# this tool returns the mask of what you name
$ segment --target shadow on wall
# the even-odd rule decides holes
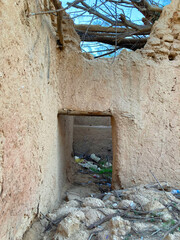
[[[74,127],[73,142],[73,146],[74,154],[77,156],[87,157],[94,153],[95,154],[105,160],[111,161],[111,163],[113,158],[112,149],[112,136],[111,117],[105,116],[76,116],[74,119]]]
[[[57,148],[58,154],[57,152],[59,160],[60,159],[58,168],[61,169],[63,169],[63,171],[59,171],[59,178],[60,190],[63,187],[66,181],[65,182],[66,178],[69,182],[72,182],[73,161],[72,155],[73,149],[72,150],[73,140],[73,127],[74,117],[72,116],[62,115],[58,115],[58,150]]]

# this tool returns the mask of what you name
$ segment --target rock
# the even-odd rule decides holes
[[[141,195],[133,195],[129,197],[131,198],[130,199],[134,201],[136,203],[137,203],[143,207],[147,205],[149,202],[150,204],[150,200],[147,198]]]
[[[150,201],[145,205],[144,206],[145,211],[155,211],[160,209],[164,209],[165,208],[164,205],[162,205],[159,201],[155,200],[154,201]]]
[[[70,239],[77,240],[83,240],[88,239],[89,235],[90,234],[86,231],[81,231],[83,230],[76,232],[72,235],[74,236],[68,237],[68,238],[61,235],[57,233],[56,234],[53,239],[56,240],[72,240]],[[49,238],[47,238],[47,240],[51,239]],[[43,240],[45,240],[44,238]]]
[[[116,210],[109,208],[103,208],[101,211],[106,215],[108,215],[116,213]]]
[[[136,204],[131,200],[123,200],[119,203],[119,207],[122,208],[128,208],[135,209],[136,208]]]
[[[57,228],[57,233],[63,236],[68,237],[70,236],[75,232],[79,230],[80,222],[81,221],[85,219],[85,216],[83,212],[79,210],[77,211],[75,211],[68,216],[60,222]]]
[[[115,200],[116,202],[116,197],[112,195],[109,197],[109,200],[114,202]]]
[[[80,205],[80,203],[79,202],[75,200],[72,200],[68,202],[61,205],[61,207],[55,210],[51,213],[48,214],[48,218],[49,216],[52,220],[56,220],[58,218],[73,212],[78,210]]]
[[[80,200],[81,199],[78,193],[74,192],[67,192],[66,196],[68,201],[74,200],[78,199],[76,200]]]
[[[134,222],[133,225],[134,229],[138,232],[143,232],[151,230],[151,231],[155,231],[159,230],[159,227],[153,224],[149,223],[145,222],[147,223],[139,222]]]
[[[69,215],[69,217],[76,218],[81,221],[83,221],[85,219],[85,215],[83,211],[79,210],[78,210],[76,211],[75,211]]]
[[[129,221],[125,220],[124,220],[119,216],[112,218],[110,222],[110,226],[111,232],[112,234],[117,236],[121,235],[125,236],[124,235],[128,234],[131,230],[131,226]]]
[[[104,202],[102,200],[95,198],[94,198],[89,197],[85,198],[82,204],[82,206],[86,207],[87,206],[95,208],[104,208],[105,206]]]
[[[42,238],[42,232],[44,231],[44,227],[42,226],[40,222],[35,222],[32,226],[24,235],[23,240],[36,240],[34,239],[39,240],[43,239]]]
[[[163,211],[162,214],[161,219],[166,222],[167,221],[171,220],[172,218],[171,214],[167,211]]]
[[[84,221],[86,221],[86,225],[90,225],[95,222],[104,217],[106,215],[104,215],[97,210],[95,209],[88,209],[90,210],[86,212],[85,215],[86,220]]]
[[[71,207],[79,207],[79,205],[80,205],[78,201],[74,200],[70,200],[70,201],[62,205],[62,207],[68,208]]]
[[[50,213],[47,215],[50,219],[55,220],[58,218],[62,217],[62,216],[66,215],[75,211],[77,211],[77,208],[73,207],[68,207],[70,208],[66,207],[62,208],[64,207],[61,208],[52,213]]]
[[[180,233],[177,232],[173,234],[169,234],[164,240],[176,240],[180,239]]]
[[[85,231],[80,231],[76,233],[73,235],[73,240],[83,240],[84,238],[84,240],[88,239],[89,235],[89,233]]]
[[[106,230],[105,231],[99,232],[98,235],[98,240],[107,240],[105,239],[110,240],[111,239],[111,235],[110,231]]]
[[[57,228],[57,233],[63,236],[68,237],[69,237],[77,231],[79,230],[80,224],[80,219],[77,219],[79,218],[75,216],[75,215],[71,215],[67,217],[60,222]],[[81,213],[79,217],[80,218],[81,218]],[[77,215],[78,217],[78,214]]]
[[[108,192],[107,195],[106,193],[102,200],[104,201],[108,200],[112,201],[111,198],[112,197],[116,198],[112,195],[113,194]]]

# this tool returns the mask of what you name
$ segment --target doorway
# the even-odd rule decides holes
[[[92,185],[96,188],[102,192],[106,192],[111,190],[112,176],[113,151],[112,148],[112,135],[111,116],[74,116],[73,135],[73,146],[74,160],[76,164],[76,182],[83,185]]]

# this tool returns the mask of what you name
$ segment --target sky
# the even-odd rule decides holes
[[[88,24],[90,23],[96,25],[107,26],[107,23],[106,23],[102,20],[95,17],[87,13],[83,14],[81,9],[71,8],[66,11],[70,14],[70,15],[73,20],[74,20],[75,24]],[[97,52],[96,51],[104,50],[102,51],[106,52],[104,51],[108,49],[112,49],[115,47],[109,45],[95,42],[81,42],[81,45],[82,51],[91,53],[95,56],[97,56],[100,54],[104,54],[103,53]],[[124,8],[126,7],[122,8],[122,11],[118,11],[118,14],[123,13],[133,21],[137,24],[142,24],[141,20],[143,16],[137,9],[131,8]],[[87,0],[85,1],[88,5],[92,5],[91,6],[96,3],[97,1],[98,5],[102,3],[100,2],[105,2],[105,0]],[[164,6],[170,3],[172,1],[170,0],[154,0],[154,2],[158,3]],[[67,6],[67,2],[71,3],[75,0],[61,0],[62,4],[64,8]],[[108,12],[108,9],[102,8],[102,12],[104,10]],[[112,6],[110,2],[108,6]],[[106,57],[110,57],[112,55],[110,55]],[[98,9],[98,11],[101,11],[101,10]]]

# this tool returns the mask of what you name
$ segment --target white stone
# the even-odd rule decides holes
[[[66,215],[75,211],[77,211],[77,208],[73,207],[68,207],[70,208],[66,207],[63,207],[59,209],[52,213],[50,213],[49,212],[48,217],[50,217],[50,219],[55,220],[60,217],[64,215]]]
[[[147,223],[139,222],[134,222],[133,225],[134,229],[138,232],[144,232],[149,230],[150,229],[152,230],[150,231],[155,231],[159,230],[159,227],[153,224],[146,222]]]
[[[104,208],[105,206],[104,202],[102,200],[95,198],[88,197],[86,198],[85,198],[82,204],[84,207],[89,206],[89,207]]]
[[[99,232],[98,235],[98,240],[110,240],[111,234],[109,230],[104,230],[106,231]]]
[[[129,221],[125,220],[124,220],[119,216],[112,218],[110,222],[110,226],[112,234],[117,236],[120,235],[125,235],[131,231],[131,226]]]
[[[85,219],[85,215],[83,211],[79,210],[75,211],[68,216],[74,218],[75,218],[81,221]]]
[[[88,209],[90,210],[85,213],[86,223],[87,226],[92,224],[105,216],[106,215],[104,215],[97,210],[95,209]]]
[[[154,201],[150,201],[145,205],[144,206],[144,210],[149,211],[155,211],[160,209],[164,209],[165,208],[164,205],[159,202],[160,201],[155,200]]]
[[[165,239],[166,240],[179,240],[180,238],[180,233],[177,233],[177,232],[173,234],[169,234]]]
[[[68,237],[69,237],[74,233],[79,230],[80,224],[80,223],[79,219],[75,218],[71,216],[69,216],[67,217],[61,221],[57,228],[57,233],[58,233],[63,236]]]
[[[32,226],[27,233],[26,232],[23,238],[23,240],[36,240],[34,239],[38,240],[41,240],[42,238],[42,233],[44,230],[44,229],[40,222],[35,222]]]
[[[123,200],[119,203],[119,207],[122,208],[128,208],[135,209],[136,205],[132,200]]]
[[[167,221],[171,220],[172,218],[171,214],[167,211],[163,211],[162,214],[161,219],[166,222]]]
[[[129,197],[136,203],[138,203],[143,207],[149,203],[150,203],[150,200],[147,198],[141,195],[137,194],[138,195],[133,195]]]
[[[66,196],[68,201],[74,200],[78,199],[76,200],[80,200],[80,197],[78,193],[74,192],[67,192]]]

